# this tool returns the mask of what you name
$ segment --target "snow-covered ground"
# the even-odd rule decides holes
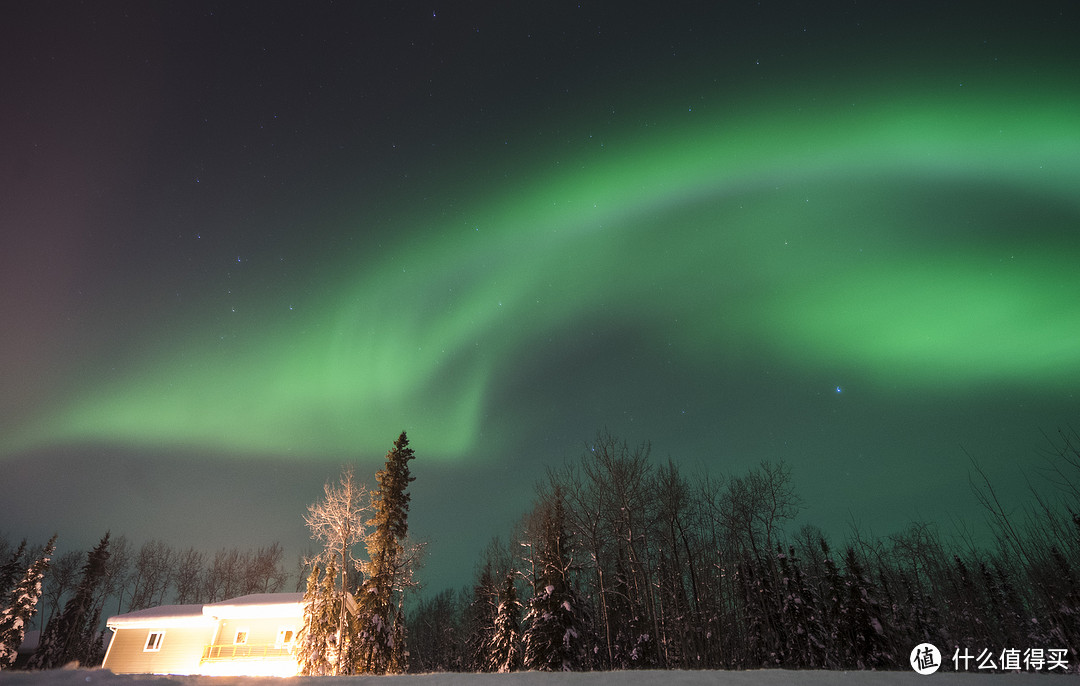
[[[940,673],[924,676],[911,672],[851,672],[770,670],[748,671],[644,671],[568,673],[469,674],[447,673],[377,677],[373,676],[343,677],[293,677],[286,680],[275,678],[241,677],[116,675],[106,670],[57,670],[38,672],[0,672],[0,683],[4,686],[225,686],[316,686],[343,682],[351,686],[374,684],[381,686],[722,686],[804,686],[857,685],[880,686],[898,684],[963,685],[987,683],[1017,685],[1059,683],[1054,677],[1036,673],[996,674],[962,673]],[[1060,683],[1073,683],[1074,676],[1064,676]]]

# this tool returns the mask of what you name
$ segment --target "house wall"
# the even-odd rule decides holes
[[[224,645],[233,644],[237,632],[245,629],[248,633],[246,641],[248,645],[261,645],[274,644],[278,638],[279,631],[284,628],[291,628],[294,633],[300,628],[301,620],[296,618],[241,618],[237,619],[229,618],[220,620],[220,629],[216,641],[217,645]]]
[[[159,629],[139,628],[119,628],[115,630],[103,667],[117,673],[196,674],[200,672],[200,661],[204,645],[209,644],[213,639],[215,628],[211,626],[165,628],[159,630],[165,632],[158,651],[144,651],[150,632]]]

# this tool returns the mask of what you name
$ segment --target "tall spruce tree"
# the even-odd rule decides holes
[[[489,660],[490,650],[490,642],[497,613],[499,591],[491,561],[487,559],[480,570],[478,579],[472,590],[472,598],[466,610],[466,625],[468,629],[467,643],[469,660],[469,669],[485,672],[494,671]]]
[[[42,581],[55,548],[56,534],[46,544],[42,552],[26,571],[21,581],[12,589],[5,607],[0,613],[0,670],[9,668],[13,665],[25,634],[26,627],[37,611],[37,604],[42,592]]]
[[[33,669],[46,669],[58,667],[74,661],[84,666],[91,666],[100,661],[102,636],[98,627],[102,607],[96,601],[99,588],[104,580],[109,553],[109,536],[107,532],[97,546],[87,554],[87,560],[83,567],[80,583],[60,614],[52,618],[41,636],[39,647],[28,665]]]
[[[407,518],[410,500],[408,486],[414,480],[407,463],[415,457],[404,430],[387,453],[385,467],[375,475],[379,487],[373,498],[374,517],[367,523],[372,529],[366,540],[369,560],[365,566],[366,577],[359,599],[359,650],[360,667],[363,672],[378,674],[399,673],[406,671],[404,645],[405,633],[400,597],[394,598],[401,585],[409,576],[409,557],[406,553],[405,542],[408,531]]]

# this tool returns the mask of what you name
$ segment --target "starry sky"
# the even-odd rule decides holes
[[[601,428],[674,461],[688,473],[738,474],[763,460],[785,460],[806,505],[800,519],[843,537],[851,523],[882,536],[919,519],[976,530],[983,519],[968,485],[968,453],[978,458],[1011,502],[1019,502],[1054,433],[1077,424],[1080,336],[1080,6],[1068,0],[1002,4],[926,1],[554,2],[34,2],[5,7],[0,41],[0,535],[42,539],[59,530],[61,549],[91,545],[105,531],[211,549],[282,542],[292,554],[308,546],[301,515],[345,462],[369,482],[401,429],[415,448],[412,530],[431,544],[423,580],[433,589],[467,583],[480,549],[526,511],[545,470],[577,457]]]

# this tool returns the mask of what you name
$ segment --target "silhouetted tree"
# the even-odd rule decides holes
[[[202,602],[206,585],[205,578],[205,572],[206,557],[204,553],[191,547],[176,554],[177,567],[175,574],[175,601],[179,604],[192,604]]]
[[[497,615],[499,591],[492,559],[485,559],[478,574],[478,578],[473,587],[471,599],[466,611],[465,623],[467,628],[466,644],[468,651],[466,668],[474,671],[485,672],[496,671],[490,658],[491,652],[491,639],[493,635]]]
[[[40,619],[43,627],[59,611],[67,594],[75,588],[79,577],[81,567],[85,558],[85,553],[77,551],[70,551],[60,555],[54,555],[49,565],[44,583],[42,615]]]
[[[176,555],[167,543],[157,540],[148,540],[140,548],[134,563],[131,597],[128,610],[134,611],[163,604],[166,595],[172,583],[176,568]]]
[[[409,622],[410,671],[423,672],[465,671],[464,649],[465,639],[462,624],[462,610],[453,589],[445,589],[429,599],[420,601]]]
[[[108,557],[109,533],[105,534],[97,546],[87,554],[87,560],[83,567],[81,580],[73,595],[66,603],[63,611],[49,622],[41,636],[39,647],[28,664],[33,669],[45,669],[54,668],[75,661],[84,666],[91,666],[99,663],[102,656],[102,636],[98,629],[101,611],[100,605],[96,606],[96,596],[105,575]]]
[[[540,554],[540,575],[534,584],[535,592],[529,603],[524,622],[523,642],[524,646],[523,662],[525,669],[543,671],[582,671],[590,668],[591,610],[571,585],[570,537],[566,529],[561,490],[557,487],[539,506],[542,536]]]
[[[28,565],[24,561],[24,556],[26,552],[27,542],[24,537],[18,547],[11,551],[6,560],[0,567],[0,597],[6,597],[9,592],[13,589]],[[8,547],[5,540],[4,550],[6,553]]]

